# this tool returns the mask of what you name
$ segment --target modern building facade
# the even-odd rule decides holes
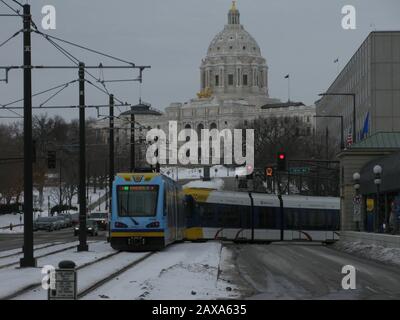
[[[371,32],[326,92],[330,94],[355,94],[356,114],[355,118],[356,126],[355,130],[357,141],[378,132],[387,132],[400,131],[400,31],[380,31]],[[341,95],[327,95],[316,102],[316,109],[317,115],[338,115],[344,117],[344,132],[345,138],[353,132],[353,97]],[[317,131],[325,131],[327,127],[329,132],[336,137],[339,145],[340,137],[340,119],[336,121],[328,118],[317,118]]]

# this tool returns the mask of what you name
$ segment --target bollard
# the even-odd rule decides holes
[[[9,227],[10,229],[10,230],[11,232],[13,228],[13,224],[11,222]]]
[[[59,268],[55,270],[55,289],[48,289],[48,300],[77,300],[77,279],[76,264],[72,261],[65,260],[60,262],[58,266]]]

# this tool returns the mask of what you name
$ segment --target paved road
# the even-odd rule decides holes
[[[235,266],[236,282],[240,283],[247,298],[252,299],[400,299],[400,268],[394,267],[349,255],[321,245],[280,243],[268,245],[227,245],[233,252],[233,261]],[[349,264],[356,268],[356,290],[342,290],[342,280],[345,275],[341,273],[342,267]]]
[[[35,245],[54,242],[59,241],[74,241],[79,239],[73,235],[73,228],[68,228],[57,231],[50,232],[44,231],[40,231],[34,232],[34,243]],[[22,248],[23,242],[23,234],[0,234],[0,251],[11,250],[13,249]],[[105,239],[107,233],[103,231],[99,231],[99,236],[95,237],[88,236],[88,239]]]

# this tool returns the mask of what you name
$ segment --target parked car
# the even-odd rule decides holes
[[[107,230],[108,228],[108,213],[106,212],[94,212],[90,214],[90,220],[92,220],[96,221],[97,224],[99,229],[102,230]]]
[[[86,222],[86,233],[92,236],[97,236],[98,234],[98,226],[96,221],[89,219]],[[78,236],[79,233],[79,229],[80,225],[76,225],[74,229],[74,236]]]
[[[57,223],[57,227],[59,230],[65,228],[66,228],[67,224],[65,217],[61,215],[52,217],[56,222]]]
[[[59,223],[52,217],[39,217],[34,221],[33,226],[34,231],[41,230],[53,231],[58,229]]]
[[[62,214],[61,216],[64,218],[65,222],[65,227],[67,228],[72,227],[72,216],[69,214]]]
[[[72,214],[71,217],[72,222],[72,226],[75,226],[79,224],[79,213],[74,213],[76,214]]]

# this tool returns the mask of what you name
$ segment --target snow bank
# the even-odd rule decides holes
[[[389,248],[377,245],[371,244],[366,244],[361,242],[339,241],[333,245],[335,249],[361,257],[393,265],[400,266],[400,248]]]

